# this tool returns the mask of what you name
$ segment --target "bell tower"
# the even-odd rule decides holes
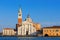
[[[22,23],[22,9],[20,8],[18,12],[18,24],[21,25]]]

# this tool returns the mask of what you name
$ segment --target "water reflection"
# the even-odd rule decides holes
[[[0,40],[60,40],[60,37],[0,37]]]
[[[18,37],[18,40],[33,40],[37,37]]]

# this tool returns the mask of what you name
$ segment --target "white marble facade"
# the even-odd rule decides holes
[[[28,16],[26,20],[22,22],[22,26],[18,27],[18,35],[34,35],[36,31],[36,29],[37,28],[33,27],[33,23],[31,18],[29,17]]]

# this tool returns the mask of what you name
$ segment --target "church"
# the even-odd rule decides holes
[[[22,20],[22,9],[20,8],[18,12],[18,24],[16,25],[17,35],[36,35],[36,31],[39,30],[40,30],[41,25],[37,23],[34,23],[30,17],[30,15],[28,15],[26,19],[23,21]]]
[[[20,8],[18,12],[18,23],[16,25],[16,29],[8,28],[4,28],[3,31],[3,35],[12,36],[16,35],[20,36],[29,35],[36,35],[36,32],[39,30],[41,30],[41,25],[38,23],[33,22],[31,18],[30,19],[30,15],[27,15],[27,17],[23,22],[22,17],[22,9]]]

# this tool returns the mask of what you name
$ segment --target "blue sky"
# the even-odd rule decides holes
[[[60,0],[0,0],[0,30],[1,32],[3,28],[15,28],[15,26],[17,22],[18,14],[18,10],[20,6],[22,9],[23,17],[23,21],[27,16],[29,12],[30,16],[33,20],[33,22],[40,23],[42,26],[43,27],[47,26],[60,25]]]

